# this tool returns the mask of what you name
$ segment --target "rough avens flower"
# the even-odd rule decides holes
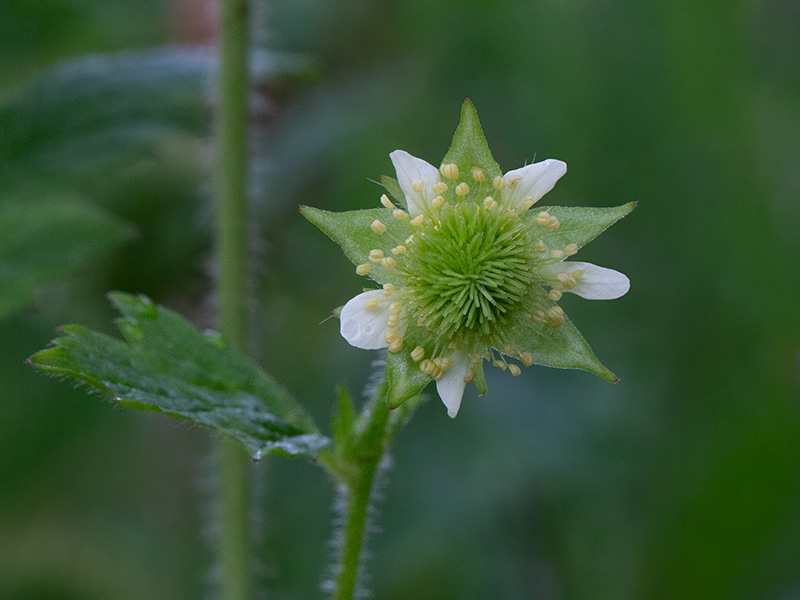
[[[613,382],[617,379],[598,360],[558,303],[565,291],[590,299],[614,299],[629,291],[628,277],[616,271],[571,259],[586,243],[633,209],[633,203],[613,208],[533,207],[567,171],[565,162],[547,159],[503,174],[490,154],[473,104],[466,100],[451,148],[438,168],[399,149],[390,154],[398,179],[381,178],[388,193],[379,198],[383,208],[335,214],[303,206],[303,214],[333,239],[356,265],[356,274],[370,278],[382,287],[361,292],[345,304],[340,314],[342,336],[352,345],[364,349],[388,348],[389,405],[395,406],[421,391],[433,379],[451,418],[458,413],[466,383],[475,382],[482,394],[487,391],[482,367],[485,361],[515,376],[532,364],[587,370]]]

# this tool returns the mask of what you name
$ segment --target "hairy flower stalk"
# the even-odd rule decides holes
[[[433,380],[451,418],[457,414],[466,384],[474,381],[484,394],[483,360],[517,377],[522,368],[533,364],[586,369],[612,381],[616,378],[600,364],[558,303],[565,291],[591,299],[614,299],[628,292],[629,280],[621,273],[588,263],[569,260],[586,243],[632,209],[633,205],[609,209],[532,208],[566,172],[566,163],[550,159],[502,174],[489,152],[473,105],[467,100],[451,149],[439,168],[398,149],[390,154],[398,178],[382,180],[394,200],[384,193],[380,200],[383,209],[336,214],[304,208],[304,214],[337,242],[356,263],[356,274],[370,278],[382,286],[356,295],[341,309],[341,334],[351,345],[366,349],[389,348],[390,404],[399,404]]]

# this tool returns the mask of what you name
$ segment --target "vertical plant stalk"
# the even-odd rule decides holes
[[[216,136],[216,173],[217,181],[216,200],[217,222],[216,248],[218,313],[220,331],[230,343],[244,351],[247,346],[248,316],[247,284],[248,278],[247,241],[247,141],[249,80],[248,73],[248,0],[219,0],[220,23],[219,40]],[[241,446],[231,438],[220,440],[221,497],[222,525],[220,544],[220,558],[222,574],[221,596],[223,600],[248,600],[252,599],[251,544],[249,533],[249,493],[248,460]]]
[[[361,417],[358,438],[354,446],[353,462],[355,467],[343,483],[346,489],[346,502],[338,567],[336,570],[333,600],[351,600],[355,597],[362,563],[363,549],[367,536],[366,524],[370,505],[376,483],[376,473],[384,455],[387,442],[387,428],[389,416],[386,400],[387,386],[383,383],[379,385]]]

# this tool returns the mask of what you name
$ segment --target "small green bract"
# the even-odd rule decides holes
[[[627,293],[630,283],[624,274],[588,263],[569,260],[580,248],[634,208],[633,203],[613,208],[580,208],[552,207],[530,210],[566,172],[566,163],[551,158],[503,174],[491,156],[473,104],[466,100],[452,144],[439,169],[399,149],[390,154],[398,179],[382,178],[389,195],[380,196],[383,208],[335,214],[303,206],[302,213],[335,241],[356,265],[356,272],[382,285],[356,295],[340,310],[341,334],[351,345],[364,349],[388,348],[389,405],[394,407],[416,394],[432,379],[451,417],[458,413],[466,383],[475,382],[484,394],[483,360],[515,376],[532,364],[587,370],[613,382],[617,379],[598,360],[558,303],[565,291],[590,299],[614,299]]]

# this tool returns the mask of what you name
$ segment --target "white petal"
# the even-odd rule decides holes
[[[522,207],[526,198],[531,197],[535,203],[554,187],[555,183],[566,173],[567,169],[566,163],[555,159],[548,159],[538,163],[534,163],[518,169],[510,171],[503,176],[508,183],[519,177],[517,184],[513,186],[509,185],[503,191],[503,200],[509,208],[518,209]]]
[[[583,270],[584,274],[579,278],[576,286],[572,289],[564,289],[564,291],[572,292],[586,299],[616,299],[627,293],[630,288],[630,282],[627,276],[615,270],[602,267],[590,263],[574,261],[565,261],[546,266],[541,269],[542,274],[555,276],[560,273],[569,274],[577,270]]]
[[[408,211],[411,217],[421,214],[428,205],[431,199],[436,196],[432,189],[432,185],[440,181],[440,175],[437,168],[423,160],[415,157],[402,150],[396,150],[389,155],[396,171],[399,184],[406,197]],[[413,180],[421,180],[423,184],[423,192],[417,192],[412,189]]]
[[[394,295],[387,298],[382,290],[371,290],[357,295],[345,304],[340,315],[340,332],[347,342],[358,348],[365,349],[373,349],[386,348],[387,344],[384,337],[387,330],[387,321],[393,313],[390,308],[391,304],[398,300]],[[380,301],[377,308],[371,309],[366,308],[367,301],[376,298]],[[401,317],[402,326],[398,328],[401,335],[405,332],[406,320]]]
[[[472,360],[468,353],[461,351],[455,351],[449,358],[454,362],[451,366],[445,373],[441,380],[436,382],[438,392],[441,399],[447,408],[448,416],[455,418],[459,410],[461,404],[466,383],[464,379],[472,365]]]

